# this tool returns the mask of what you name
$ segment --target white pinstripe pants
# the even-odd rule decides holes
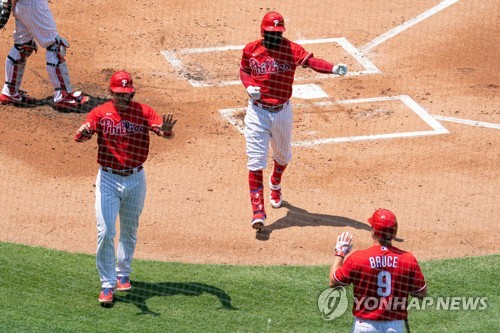
[[[15,30],[13,35],[15,43],[21,44],[26,43],[33,39],[37,41],[42,48],[46,48],[54,42],[56,37],[58,34],[55,21],[48,5],[47,0],[19,0],[17,3],[13,13],[16,19],[15,24],[16,22]]]
[[[293,115],[291,102],[279,112],[271,112],[254,105],[250,99],[244,120],[245,126],[246,152],[248,160],[247,164],[248,170],[254,171],[266,169],[269,149],[269,144],[271,145],[273,158],[281,165],[285,165],[290,162],[292,155],[292,141]]]
[[[146,178],[144,170],[126,177],[99,170],[96,181],[96,200],[95,205],[97,220],[98,239],[97,246],[96,264],[100,277],[102,288],[111,288],[116,286],[117,276],[129,276],[132,271],[131,266],[136,244],[139,219],[144,206],[146,190]],[[119,214],[120,222],[120,233],[117,260],[115,254],[114,240],[116,233],[116,221]]]
[[[404,320],[380,321],[368,320],[362,319],[355,317],[354,323],[352,328],[351,333],[404,333]]]

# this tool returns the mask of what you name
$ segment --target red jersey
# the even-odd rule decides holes
[[[417,261],[410,252],[406,252],[395,247],[388,247],[376,245],[367,249],[356,251],[346,258],[345,262],[334,274],[334,278],[342,284],[348,285],[352,283],[355,302],[353,308],[353,316],[364,319],[385,321],[396,320],[403,320],[407,318],[407,303],[409,294],[421,291],[426,285],[425,280]]]
[[[149,151],[149,130],[153,130],[157,129],[161,126],[163,121],[161,116],[156,113],[152,108],[146,105],[131,101],[127,110],[123,113],[118,113],[111,101],[94,108],[87,116],[85,122],[90,123],[92,132],[98,134],[98,153],[97,162],[102,166],[120,170],[123,169],[132,169],[142,164],[146,161]]]
[[[260,102],[270,105],[276,105],[283,104],[289,100],[292,95],[292,88],[296,67],[299,65],[306,67],[307,60],[314,55],[306,51],[302,46],[287,39],[283,38],[281,45],[275,49],[269,49],[264,46],[261,39],[247,44],[244,48],[240,66],[243,71],[250,74],[255,86],[261,87],[261,97]]]

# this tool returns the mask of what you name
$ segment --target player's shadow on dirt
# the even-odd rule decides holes
[[[131,303],[138,307],[140,311],[139,315],[147,315],[160,316],[161,314],[150,310],[146,302],[150,298],[158,296],[172,296],[176,295],[195,296],[199,296],[205,293],[210,294],[218,298],[221,305],[221,309],[232,310],[239,310],[231,304],[231,297],[224,291],[216,287],[205,284],[194,282],[179,283],[173,282],[168,282],[152,283],[140,281],[131,281],[133,287],[130,292],[117,292],[114,296],[114,302],[120,302]]]
[[[27,102],[23,102],[12,104],[11,105],[17,108],[33,108],[47,105],[56,111],[60,113],[87,113],[97,106],[102,104],[110,100],[110,98],[100,97],[94,97],[88,94],[85,95],[90,97],[90,99],[88,102],[76,108],[66,109],[61,109],[56,107],[53,101],[53,97],[52,95],[42,99],[37,99],[30,97],[30,100]]]
[[[56,111],[60,113],[88,113],[94,108],[110,100],[110,98],[102,97],[95,97],[88,94],[84,94],[89,97],[91,97],[89,101],[78,107],[67,109],[68,108],[63,109],[57,108],[54,104],[53,100],[53,96],[50,96],[44,99],[45,103],[44,104],[48,105]]]
[[[286,216],[267,226],[255,235],[258,240],[266,241],[269,240],[271,233],[277,230],[293,227],[326,226],[339,227],[349,226],[349,227],[371,231],[371,227],[369,224],[360,222],[346,217],[332,215],[318,214],[310,213],[303,209],[296,207],[285,201],[283,201],[281,209],[288,209],[288,212]]]

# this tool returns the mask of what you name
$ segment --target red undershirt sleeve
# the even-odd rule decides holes
[[[322,59],[317,58],[313,57],[310,57],[306,63],[307,67],[309,67],[315,71],[320,73],[331,74],[334,65],[331,63]]]
[[[245,71],[241,68],[240,69],[240,78],[242,82],[246,89],[249,86],[255,86],[255,84],[250,74]]]

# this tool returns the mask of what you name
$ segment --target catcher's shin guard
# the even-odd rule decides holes
[[[26,43],[20,44],[14,44],[9,53],[6,60],[5,67],[5,84],[4,88],[3,93],[8,95],[12,95],[18,92],[20,89],[25,70],[27,58],[33,53],[33,51],[37,52],[37,46],[34,40]]]
[[[69,71],[64,57],[66,53],[66,48],[69,48],[69,43],[58,35],[54,43],[47,47],[46,60],[46,68],[52,84],[55,90],[54,99],[56,102],[62,99],[64,96],[63,92],[72,93],[72,87],[70,81]]]

